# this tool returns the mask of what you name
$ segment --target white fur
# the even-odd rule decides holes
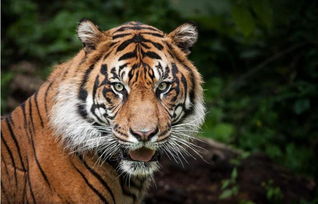
[[[178,42],[186,42],[188,46],[188,47],[192,47],[193,44],[197,41],[198,37],[198,33],[196,27],[190,24],[184,24],[177,28],[178,30],[177,34],[176,32],[175,40]]]
[[[77,30],[78,36],[83,43],[90,43],[94,42],[96,38],[99,33],[99,31],[98,29],[92,22],[88,21],[84,21],[80,23]]]
[[[123,160],[123,161],[120,162],[120,166],[123,171],[126,172],[131,175],[136,176],[143,176],[152,175],[153,173],[159,169],[159,167],[158,162],[152,161],[153,162],[148,162],[145,166],[144,162],[139,162]],[[147,164],[147,168],[146,166]]]
[[[186,118],[184,121],[184,123],[188,123],[191,124],[192,127],[197,127],[194,129],[199,129],[203,123],[204,122],[206,110],[202,99],[196,99],[196,101],[194,103],[194,113]]]
[[[66,143],[66,147],[74,151],[83,151],[89,149],[93,149],[103,142],[105,142],[106,137],[102,137],[101,132],[96,129],[87,121],[80,116],[77,111],[78,105],[80,102],[77,95],[77,91],[78,87],[74,84],[69,83],[63,83],[58,89],[58,93],[55,99],[56,102],[51,111],[50,121],[53,128],[55,132],[59,139]]]

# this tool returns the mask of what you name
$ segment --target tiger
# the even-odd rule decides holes
[[[52,72],[37,92],[1,120],[1,198],[3,203],[115,203],[120,204],[141,203],[154,179],[155,172],[159,170],[160,160],[162,156],[180,163],[185,156],[196,150],[193,138],[204,121],[205,109],[203,98],[202,78],[197,69],[188,58],[191,49],[198,37],[198,29],[193,23],[184,23],[167,34],[152,26],[134,21],[103,31],[89,19],[82,19],[77,27],[77,35],[83,46],[74,57],[61,64],[55,66]]]

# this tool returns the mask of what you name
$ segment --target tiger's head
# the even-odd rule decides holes
[[[94,151],[98,156],[100,161],[117,160],[119,166],[122,171],[131,175],[149,175],[158,169],[158,160],[163,153],[179,162],[189,149],[194,147],[191,141],[192,135],[198,130],[204,119],[203,91],[201,85],[201,77],[194,65],[187,59],[190,49],[197,39],[198,34],[195,26],[191,24],[183,24],[170,33],[166,34],[154,27],[136,22],[130,22],[115,28],[105,31],[101,31],[90,20],[82,20],[77,28],[78,35],[84,46],[76,62],[68,63],[77,67],[72,76],[61,82],[52,112],[52,123],[57,133],[61,136],[67,147],[75,152]]]

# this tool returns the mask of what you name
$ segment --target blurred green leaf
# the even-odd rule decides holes
[[[234,130],[233,126],[229,124],[225,123],[218,123],[220,124],[216,124],[212,129],[212,133],[213,137],[214,138],[222,142],[227,142],[227,143],[231,141],[231,136]]]
[[[271,2],[270,0],[256,0],[258,1],[253,0],[249,0],[249,2],[255,14],[267,28],[269,31],[271,28],[272,24],[272,20],[273,14]]]
[[[253,18],[250,12],[247,7],[245,7],[239,4],[237,4],[233,6],[232,10],[232,14],[233,20],[235,23],[238,29],[245,37],[249,37],[251,35],[255,28],[255,23]]]
[[[230,182],[230,180],[224,180],[222,183],[221,189],[223,190],[229,186]]]
[[[233,196],[233,191],[230,189],[226,189],[226,191],[225,189],[219,197],[219,199],[224,199],[229,198]]]
[[[237,170],[235,167],[232,171],[231,176],[232,181],[233,180],[237,179],[238,173],[237,174]]]
[[[2,73],[1,76],[1,88],[5,88],[3,87],[5,86],[13,79],[14,75],[12,72],[5,72],[7,73]]]
[[[274,158],[280,158],[278,157],[282,156],[282,152],[280,148],[276,145],[272,144],[273,145],[267,145],[266,148],[265,152],[271,157]]]
[[[305,111],[307,111],[310,107],[310,101],[307,99],[300,99],[296,101],[294,105],[294,110],[296,114],[301,114]]]
[[[234,185],[234,186],[228,189],[223,190],[221,194],[219,195],[219,199],[225,199],[229,198],[238,194],[239,188],[237,185]]]

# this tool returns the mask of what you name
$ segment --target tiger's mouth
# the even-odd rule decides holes
[[[156,171],[159,169],[159,160],[161,156],[160,152],[158,150],[154,150],[146,147],[141,147],[137,149],[125,149],[121,148],[121,157],[120,166],[121,170],[129,174],[129,175],[138,176],[147,176],[151,175]]]
[[[121,155],[123,160],[133,161],[138,162],[150,162],[157,161],[159,160],[161,156],[159,152],[160,151],[158,151],[144,147],[139,148],[134,150],[126,150],[122,149],[122,153]]]

